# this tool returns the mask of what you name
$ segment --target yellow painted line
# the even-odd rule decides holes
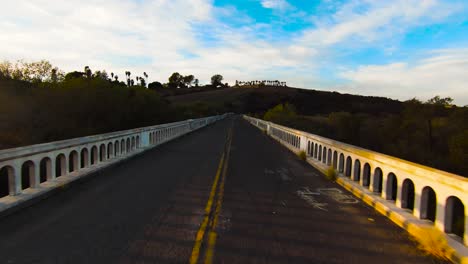
[[[205,215],[201,225],[197,233],[195,243],[191,255],[189,262],[191,264],[196,264],[198,261],[200,250],[208,223],[211,210],[216,191],[217,186],[220,176],[224,161],[225,156],[223,152],[217,171],[211,190],[209,198],[207,204],[205,208]]]
[[[228,142],[228,147],[227,147],[225,164],[223,170],[222,179],[220,184],[215,212],[214,218],[210,227],[208,238],[208,245],[205,254],[205,259],[204,263],[209,264],[213,263],[213,261],[217,236],[216,229],[219,217],[219,215],[221,212],[222,205],[224,193],[224,188],[227,171],[230,153],[230,149],[232,141],[232,129],[231,131],[230,138]]]
[[[200,257],[200,252],[204,237],[205,237],[206,230],[209,224],[210,230],[208,234],[208,249],[205,255],[205,259],[209,259],[211,264],[214,253],[214,247],[216,239],[216,234],[214,231],[218,220],[218,216],[221,209],[222,197],[224,193],[224,185],[226,174],[226,170],[227,158],[229,157],[229,153],[232,139],[232,125],[228,133],[227,140],[226,149],[224,149],[216,174],[205,209],[205,215],[201,225],[197,233],[194,246],[192,252],[189,262],[191,264],[197,264]],[[216,203],[215,214],[214,218],[210,223],[210,217],[213,217],[212,212],[213,205],[215,197],[217,198]],[[218,183],[222,173],[222,180],[219,189],[218,187]],[[218,191],[218,196],[216,197],[217,189]]]

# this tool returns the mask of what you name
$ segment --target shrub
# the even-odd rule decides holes
[[[307,157],[305,152],[303,151],[301,151],[297,154],[298,156],[301,160],[306,161],[306,159]]]
[[[332,181],[336,181],[337,175],[337,174],[334,168],[330,166],[327,170],[325,175],[327,179]]]

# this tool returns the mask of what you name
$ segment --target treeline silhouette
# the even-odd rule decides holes
[[[269,110],[263,115],[259,114],[258,116],[270,121],[326,137],[414,162],[458,174],[464,176],[468,176],[468,107],[458,107],[451,105],[452,98],[441,98],[437,96],[424,103],[416,99],[403,102],[401,111],[393,113],[383,112],[367,113],[333,112],[326,114],[304,115],[292,104],[286,103],[277,105]]]
[[[126,72],[127,82],[119,81],[117,76],[111,73],[110,77],[105,71],[92,72],[89,67],[85,67],[83,71],[76,71],[65,74],[46,61],[27,63],[21,61],[15,65],[7,62],[0,64],[0,149],[22,146],[108,132],[140,127],[217,114],[215,110],[204,107],[173,106],[170,102],[162,98],[159,89],[172,90],[170,82],[159,87],[146,88],[146,73],[135,82],[131,77],[131,72]],[[219,75],[214,78],[215,85],[205,85],[210,88],[218,86],[223,77]],[[191,82],[185,84],[191,86]]]

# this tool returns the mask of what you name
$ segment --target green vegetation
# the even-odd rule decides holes
[[[335,170],[331,165],[327,170],[325,174],[325,176],[328,180],[332,181],[336,181],[337,177],[337,174]]]
[[[366,113],[332,112],[328,114],[308,115],[301,115],[296,112],[291,104],[280,104],[267,111],[263,118],[270,121],[309,132],[404,159],[429,166],[463,175],[468,175],[468,107],[458,107],[451,105],[452,98],[435,97],[424,103],[414,99],[402,103],[402,110],[398,113],[391,113],[379,112],[372,114]]]
[[[126,72],[126,82],[119,81],[119,77],[113,73],[109,74],[105,71],[92,71],[87,65],[83,71],[75,71],[66,74],[46,61],[28,63],[20,61],[15,64],[5,62],[0,64],[0,149],[53,141],[58,140],[140,127],[217,114],[201,102],[192,106],[174,106],[162,97],[160,90],[176,90],[170,88],[171,84],[152,83],[146,88],[148,74],[143,73],[142,77],[132,78],[131,72]],[[189,85],[194,81],[194,76],[183,77],[183,85]]]
[[[280,87],[234,88],[222,84],[223,76],[216,74],[211,79],[211,84],[201,85],[195,76],[173,73],[166,83],[148,81],[148,74],[144,73],[134,79],[132,73],[127,70],[123,82],[113,73],[108,74],[105,70],[93,72],[89,67],[66,74],[46,61],[28,63],[20,61],[15,64],[5,62],[0,64],[0,149],[107,132],[229,112],[246,113],[284,125],[436,168],[468,176],[468,107],[453,107],[451,98],[434,97],[426,102],[421,102],[415,99],[403,102],[386,98],[353,95],[331,92]]]
[[[306,151],[301,151],[297,154],[298,156],[301,160],[306,161],[307,157],[306,153],[304,152]]]

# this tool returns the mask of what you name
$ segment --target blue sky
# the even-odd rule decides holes
[[[193,74],[203,82],[207,82],[213,74],[222,73],[226,81],[268,79],[287,81],[292,86],[367,95],[376,95],[405,100],[415,97],[425,100],[436,95],[454,97],[457,104],[468,105],[468,0],[351,0],[347,1],[315,0],[119,0],[60,1],[56,0],[17,1],[4,3],[0,15],[0,60],[28,60],[47,59],[66,71],[80,69],[87,65],[96,70],[106,70],[121,75],[128,69],[136,76],[144,71],[148,72],[151,80],[165,81],[172,72],[177,71],[183,74]]]

